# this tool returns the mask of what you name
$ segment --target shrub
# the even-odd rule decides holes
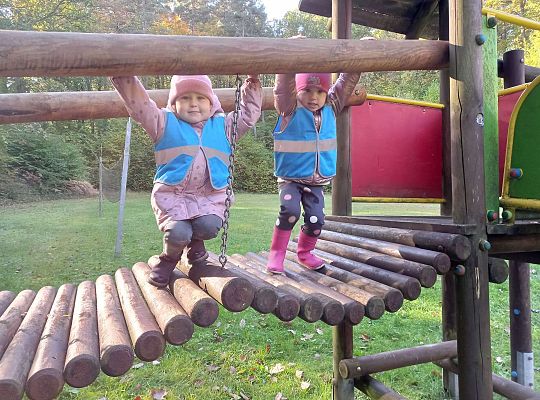
[[[5,148],[5,164],[16,176],[41,193],[46,193],[61,190],[69,180],[86,180],[86,163],[80,151],[75,145],[67,143],[59,136],[48,134],[42,130],[38,124],[19,125],[17,129],[7,130],[2,136],[2,141]]]
[[[238,190],[254,193],[273,193],[277,192],[277,188],[276,179],[273,175],[273,154],[271,150],[267,149],[263,143],[252,135],[248,134],[239,141],[236,148],[235,173],[234,187]]]

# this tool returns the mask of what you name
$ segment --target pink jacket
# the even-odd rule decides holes
[[[154,184],[151,198],[151,202],[158,226],[162,231],[166,230],[168,223],[172,221],[191,219],[205,215],[215,214],[222,218],[225,208],[226,190],[215,190],[211,185],[204,154],[200,151],[183,181],[179,185],[171,186],[159,183]],[[160,139],[164,131],[165,125],[165,110],[158,108],[154,101],[150,99],[145,89],[137,77],[112,77],[111,81],[125,104],[130,116],[143,127],[154,143]],[[241,101],[238,121],[237,140],[247,133],[255,124],[260,116],[262,101],[262,89],[259,80],[250,78],[245,81],[241,89]],[[232,130],[233,116],[232,112],[226,116],[226,130],[229,137]],[[200,136],[205,121],[192,125]],[[223,112],[214,100],[212,112]]]

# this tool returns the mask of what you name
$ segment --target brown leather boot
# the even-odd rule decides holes
[[[187,254],[188,262],[193,265],[195,263],[203,261],[207,259],[209,255],[205,247],[203,240],[192,239],[188,246],[188,250]]]
[[[168,285],[170,277],[179,260],[179,257],[173,257],[163,253],[158,256],[153,256],[148,260],[148,264],[151,269],[151,271],[148,277],[148,282],[153,285],[160,288],[165,287]]]

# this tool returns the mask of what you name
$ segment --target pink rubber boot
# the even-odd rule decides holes
[[[297,256],[299,263],[311,270],[316,270],[322,268],[324,265],[324,261],[315,255],[311,254],[311,251],[315,249],[315,246],[318,239],[317,237],[310,236],[305,233],[301,229],[298,241],[297,252]]]
[[[267,266],[267,271],[276,274],[284,274],[284,269],[283,263],[285,256],[288,242],[292,231],[290,230],[282,230],[275,227],[274,228],[273,234]]]

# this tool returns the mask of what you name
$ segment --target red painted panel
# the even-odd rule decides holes
[[[507,95],[499,96],[498,101],[498,115],[499,137],[499,193],[501,193],[502,183],[503,176],[507,142],[509,121],[514,107],[523,91],[512,93]]]
[[[352,195],[361,197],[432,198],[442,198],[442,114],[440,109],[370,100],[359,106],[352,107],[351,136]]]

